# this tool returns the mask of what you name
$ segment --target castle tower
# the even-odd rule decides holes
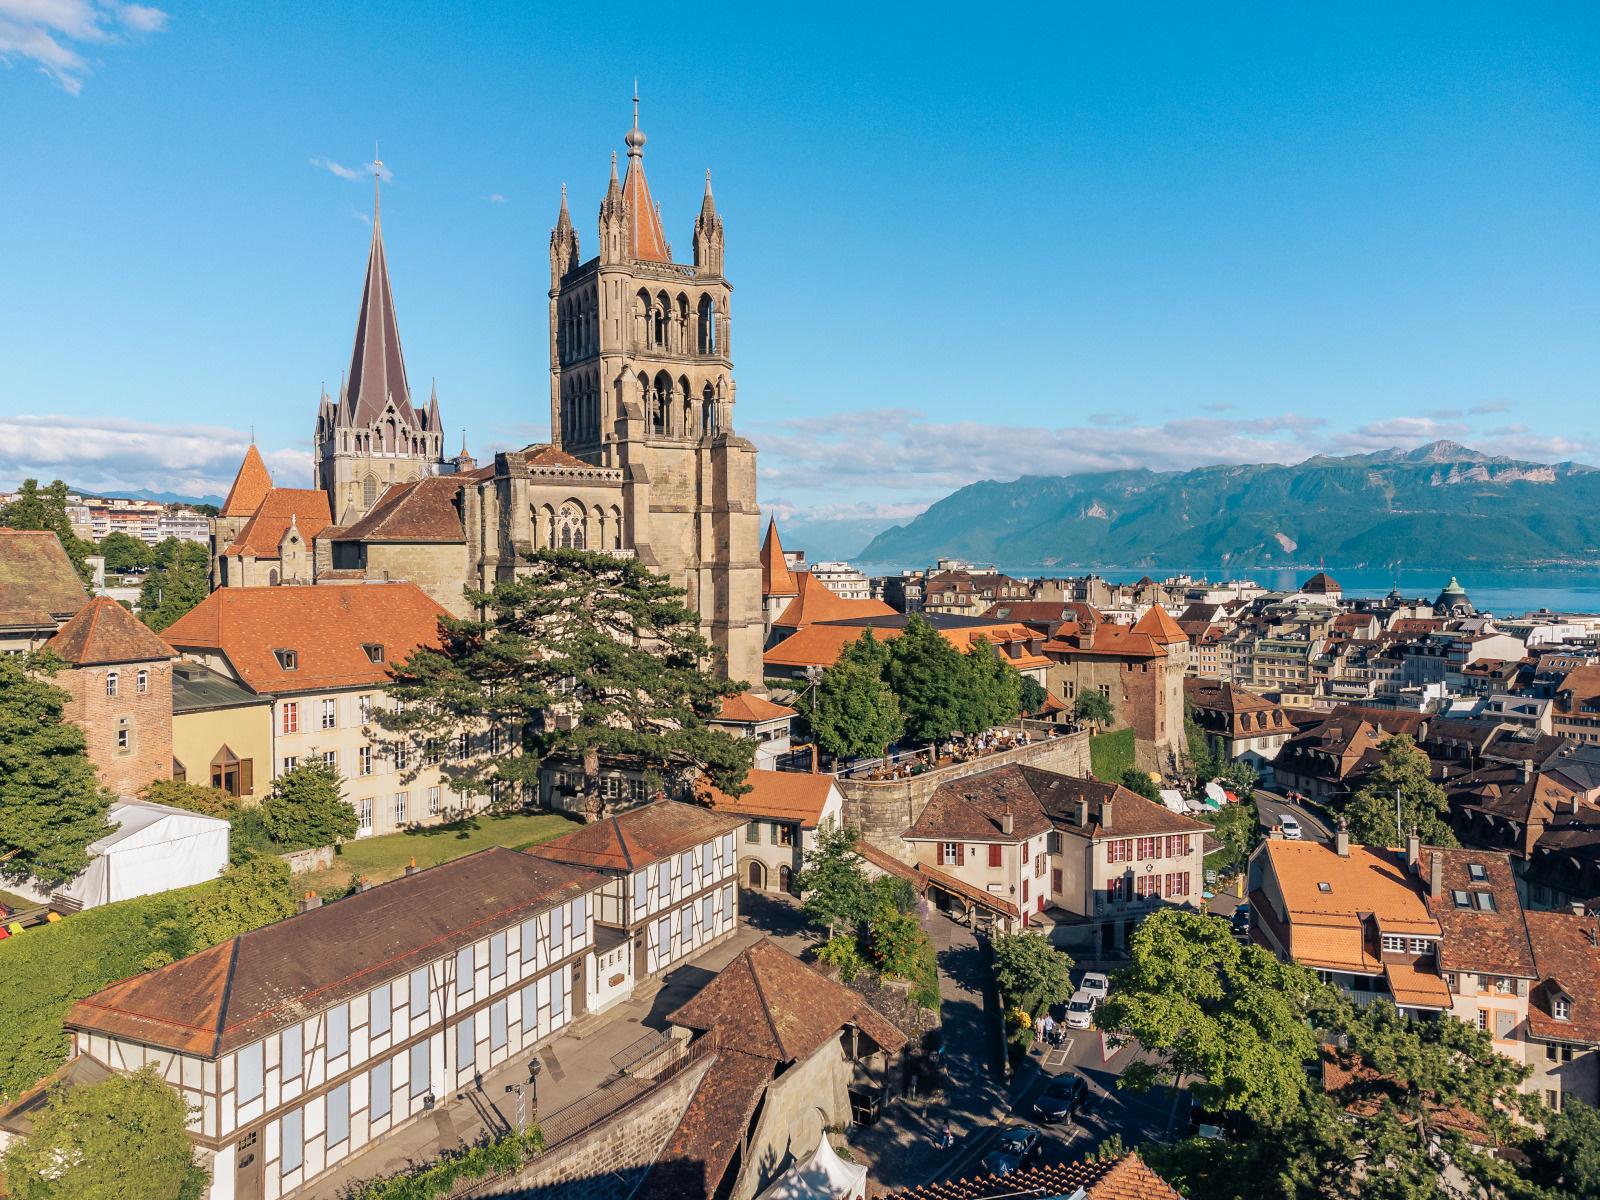
[[[763,624],[754,446],[733,432],[734,388],[729,321],[731,287],[723,273],[724,233],[711,191],[709,172],[693,234],[693,263],[676,263],[643,169],[645,135],[639,128],[636,96],[633,127],[626,133],[627,173],[618,179],[616,158],[598,219],[598,255],[582,263],[565,195],[551,236],[550,345],[552,444],[589,463],[625,471],[624,542],[645,562],[686,589],[690,606],[700,612],[703,632],[725,657],[726,672],[760,686]]]
[[[435,388],[426,410],[412,406],[382,238],[378,185],[376,178],[372,238],[350,367],[336,403],[324,392],[321,398],[314,441],[316,485],[327,493],[335,524],[349,527],[367,513],[389,485],[439,473],[445,463],[442,422]]]

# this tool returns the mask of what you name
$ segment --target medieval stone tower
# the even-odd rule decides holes
[[[371,245],[350,367],[336,404],[324,393],[321,398],[314,441],[317,486],[328,494],[330,512],[336,525],[350,527],[368,512],[389,485],[439,473],[445,466],[442,422],[435,389],[426,410],[412,406],[386,262],[376,182]]]
[[[754,445],[735,434],[729,310],[731,287],[724,275],[724,230],[713,199],[709,174],[693,233],[692,263],[675,262],[647,183],[636,96],[633,128],[626,134],[627,170],[620,182],[614,153],[608,190],[600,207],[598,255],[582,260],[565,193],[550,241],[551,438],[555,446],[586,462],[624,471],[624,540],[644,562],[686,588],[689,605],[700,613],[703,632],[724,656],[728,675],[761,684],[763,630]]]

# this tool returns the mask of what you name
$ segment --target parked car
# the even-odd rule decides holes
[[[1233,913],[1230,919],[1231,929],[1235,937],[1248,938],[1250,923],[1250,907],[1247,901],[1239,905]]]
[[[1090,1029],[1092,1022],[1092,1014],[1098,1002],[1095,997],[1085,991],[1079,990],[1072,997],[1067,1006],[1065,1022],[1068,1027],[1074,1029]]]
[[[1287,840],[1302,840],[1303,834],[1298,820],[1292,815],[1284,814],[1279,817],[1279,827],[1282,837]]]
[[[1083,978],[1078,990],[1093,997],[1097,1004],[1104,1001],[1109,996],[1109,979],[1104,973],[1088,973]]]
[[[1055,1122],[1068,1120],[1088,1106],[1090,1097],[1087,1084],[1081,1075],[1067,1073],[1054,1078],[1045,1090],[1035,1099],[1033,1111],[1037,1119],[1044,1122]]]
[[[983,1158],[983,1167],[986,1173],[998,1176],[1005,1176],[1018,1169],[1036,1155],[1041,1147],[1039,1131],[1029,1126],[1017,1124],[1006,1127],[999,1135],[993,1149]]]

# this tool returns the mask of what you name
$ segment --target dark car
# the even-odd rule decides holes
[[[1232,932],[1236,937],[1247,938],[1249,933],[1250,923],[1250,910],[1248,902],[1237,906],[1231,918],[1231,926]]]
[[[1039,1131],[1025,1125],[1012,1125],[1005,1128],[998,1136],[993,1148],[982,1160],[983,1170],[991,1175],[1004,1176],[1018,1169],[1038,1153],[1040,1148]]]
[[[1081,1076],[1069,1073],[1055,1077],[1044,1092],[1037,1097],[1033,1106],[1033,1112],[1037,1119],[1044,1122],[1054,1122],[1068,1120],[1086,1107],[1089,1101],[1089,1092],[1086,1082]]]

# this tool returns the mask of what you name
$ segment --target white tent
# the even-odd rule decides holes
[[[187,886],[216,878],[228,866],[230,825],[226,820],[126,797],[114,803],[107,814],[115,831],[87,847],[92,859],[87,870],[57,890],[86,908]]]
[[[833,1150],[823,1130],[817,1147],[807,1159],[795,1163],[767,1189],[760,1194],[759,1200],[863,1200],[867,1173],[866,1165],[843,1162]]]

